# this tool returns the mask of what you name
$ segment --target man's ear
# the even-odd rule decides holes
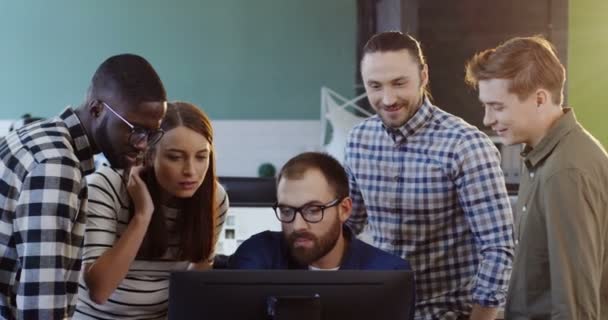
[[[542,107],[540,106],[547,104],[549,101],[550,103],[550,94],[547,90],[543,89],[538,89],[535,94],[536,98],[536,103],[537,107]]]
[[[342,201],[339,206],[339,218],[342,223],[344,223],[350,216],[352,212],[352,199],[349,197],[345,197]]]
[[[87,104],[87,109],[92,118],[98,118],[101,114],[102,109],[103,111],[103,104],[98,100],[90,100]]]
[[[420,74],[421,84],[421,88],[424,88],[428,83],[429,78],[428,73],[428,65],[426,64],[425,63],[422,67],[422,69]]]

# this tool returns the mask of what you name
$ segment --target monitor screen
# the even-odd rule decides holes
[[[211,270],[209,271],[195,271],[175,272],[171,274],[169,306],[169,320],[208,319],[240,319],[261,320],[274,319],[269,316],[271,306],[278,301],[283,301],[282,305],[293,306],[291,311],[300,312],[314,308],[320,308],[320,319],[345,319],[356,320],[371,319],[384,320],[413,319],[415,295],[414,274],[410,271],[373,271],[353,270],[335,271],[281,270]]]
[[[218,179],[220,183],[225,189],[228,194],[231,207],[271,207],[276,201],[276,183],[275,178],[270,177],[266,178],[256,177],[234,177],[220,176]]]

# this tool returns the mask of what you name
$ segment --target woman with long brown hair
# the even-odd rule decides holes
[[[169,272],[190,269],[208,269],[211,265],[214,248],[228,208],[227,194],[216,180],[212,128],[208,117],[196,106],[183,102],[168,103],[166,115],[161,124],[161,128],[165,133],[158,143],[149,147],[144,159],[144,164],[133,167],[128,174],[105,166],[89,177],[89,211],[85,241],[82,276],[80,283],[79,298],[75,318],[79,319],[120,318],[140,318],[153,319],[166,317],[167,309]]]

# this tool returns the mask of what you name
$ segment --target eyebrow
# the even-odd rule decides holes
[[[153,128],[149,128],[148,126],[138,122],[139,121],[133,121],[125,117],[124,117],[128,122],[136,128],[138,128],[146,130],[155,130],[159,128],[158,126]]]
[[[409,77],[405,76],[401,76],[393,79],[391,79],[387,82],[394,83],[392,82],[404,81],[408,81],[409,79]],[[371,79],[366,82],[368,84],[377,83],[381,83],[381,81]]]
[[[504,106],[504,103],[496,101],[492,101],[484,102],[483,101],[481,102],[483,106],[487,105],[488,106]]]
[[[289,204],[285,204],[280,202],[277,203],[278,206],[286,206],[296,208],[298,208],[311,205],[323,205],[324,203],[320,201],[316,200],[312,200],[312,201],[307,202],[300,206],[294,206]]]
[[[129,117],[126,113],[123,115],[120,116],[122,117],[132,125],[135,127],[143,128],[144,129],[149,129],[147,130],[151,129],[149,128],[145,125],[139,122],[137,121],[139,120],[133,120],[129,119]],[[158,128],[153,128],[156,129]]]
[[[184,153],[187,152],[181,149],[174,148],[170,148],[165,151],[170,152],[175,152]],[[204,149],[201,149],[196,151],[196,153],[209,153],[210,151],[209,147]]]
[[[409,79],[409,77],[405,76],[401,76],[392,80],[391,81],[391,82],[402,81],[408,81]]]

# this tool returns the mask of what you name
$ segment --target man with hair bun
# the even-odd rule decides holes
[[[374,246],[408,260],[416,273],[417,300],[416,320],[453,320],[458,319],[493,320],[499,308],[505,301],[514,248],[512,213],[501,167],[499,152],[487,135],[457,116],[448,113],[432,104],[428,90],[429,78],[428,68],[419,42],[411,36],[400,32],[383,32],[372,37],[363,48],[361,72],[369,102],[377,113],[353,128],[347,141],[345,163],[349,178],[352,202],[352,214],[348,223],[357,233],[368,227]]]

